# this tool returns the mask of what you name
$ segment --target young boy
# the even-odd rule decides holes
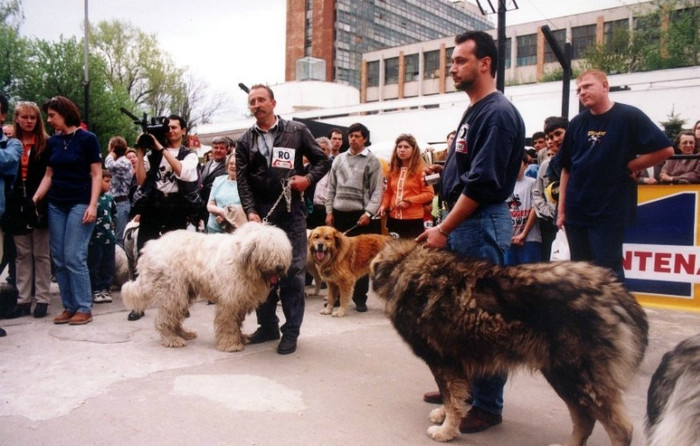
[[[110,288],[115,268],[115,251],[116,237],[115,228],[117,212],[116,204],[112,196],[107,193],[110,189],[112,174],[104,168],[102,174],[102,190],[98,202],[96,224],[90,242],[88,252],[88,263],[94,304],[112,302]]]
[[[507,201],[513,223],[513,236],[511,246],[505,255],[504,262],[505,266],[513,266],[525,263],[539,262],[541,258],[541,237],[537,221],[536,212],[533,203],[533,190],[536,179],[523,175],[529,164],[529,155],[524,152],[520,170],[511,196]]]

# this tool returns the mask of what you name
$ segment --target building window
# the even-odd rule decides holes
[[[394,57],[396,58],[385,59],[384,81],[385,85],[394,84],[398,84],[399,62],[399,57]]]
[[[551,32],[563,53],[566,41],[566,29],[560,30],[554,30]],[[557,60],[547,40],[545,38],[545,52],[544,59],[545,63],[556,62]]]
[[[537,61],[537,38],[536,34],[529,34],[531,35],[519,36],[517,38],[517,60],[516,62],[517,66],[534,65]]]
[[[440,74],[439,72],[440,66],[440,50],[433,51],[427,52],[423,54],[424,60],[424,79],[432,79],[439,78]]]
[[[511,56],[512,43],[511,38],[507,38],[506,41],[504,53],[505,53],[505,62],[504,67],[506,68],[510,68],[512,63]],[[496,39],[496,45],[498,49],[498,41]]]
[[[445,73],[448,78],[451,67],[452,63],[452,54],[454,50],[454,46],[446,49],[445,56],[446,60]]]
[[[419,76],[419,54],[412,54],[404,57],[405,69],[404,76],[405,74],[405,82],[409,82],[413,81],[418,80]]]
[[[572,59],[579,59],[583,58],[587,49],[591,45],[595,45],[596,41],[596,26],[595,24],[589,25],[572,28],[572,48],[573,52]]]
[[[367,63],[367,87],[375,87],[379,86],[379,69],[380,61],[372,61]]]

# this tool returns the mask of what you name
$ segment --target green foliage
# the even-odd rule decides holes
[[[664,129],[666,135],[672,142],[682,130],[687,120],[680,118],[680,115],[676,114],[672,109],[671,114],[667,115],[668,119],[669,120],[660,122]]]
[[[603,45],[593,45],[586,50],[583,66],[587,68],[597,68],[609,73],[618,73],[655,70],[698,65],[698,30],[700,12],[694,0],[655,0],[653,9],[646,14],[636,16],[632,34],[627,26],[618,26],[613,29],[612,38]]]
[[[122,106],[138,116],[145,112],[152,116],[179,114],[188,119],[190,131],[200,122],[206,122],[208,115],[203,104],[205,86],[194,78],[185,76],[186,69],[178,67],[167,53],[160,50],[155,35],[145,33],[128,23],[117,21],[102,21],[90,29],[90,52],[88,60],[89,84],[89,129],[97,135],[104,153],[111,136],[122,135],[132,144],[140,130],[119,110]],[[0,58],[0,92],[10,99],[11,105],[20,100],[33,101],[40,105],[52,96],[63,95],[72,100],[82,111],[85,103],[85,88],[83,83],[84,41],[75,37],[62,38],[57,42],[23,37],[20,32],[23,16],[21,0],[0,0]]]

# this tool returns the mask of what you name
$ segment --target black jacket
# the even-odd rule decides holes
[[[47,148],[38,156],[32,146],[29,160],[26,180],[22,179],[20,163],[12,192],[7,198],[5,215],[3,217],[3,229],[11,235],[23,235],[29,232],[27,225],[44,229],[48,228],[48,199],[43,199],[37,204],[39,217],[38,221],[34,215],[35,211],[31,200],[43,178],[46,170],[49,152]]]
[[[210,165],[215,164],[213,160],[208,161],[202,168],[202,172],[201,181],[202,185],[200,190],[200,194],[205,203],[209,200],[210,193],[215,179],[219,176],[227,175],[226,158],[220,163],[219,163],[211,170],[206,173],[207,169],[211,169]],[[206,172],[205,176],[204,172]]]
[[[306,126],[300,122],[284,120],[278,117],[278,128],[273,147],[283,147],[296,149],[293,167],[292,171],[283,171],[269,167],[266,157],[257,150],[257,138],[261,137],[256,128],[252,127],[238,139],[236,146],[237,182],[242,205],[246,215],[253,212],[261,216],[261,205],[270,205],[276,201],[282,192],[282,179],[297,175],[306,175],[310,180],[312,185],[317,183],[327,172],[330,167],[329,159],[323,152]],[[301,203],[300,194],[294,191],[292,195],[293,202],[297,205]],[[303,164],[304,155],[310,163],[306,172]]]

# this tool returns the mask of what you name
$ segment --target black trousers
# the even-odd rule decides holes
[[[346,212],[333,209],[334,227],[340,231],[344,232],[356,225],[364,211],[354,211]],[[358,279],[355,285],[353,296],[353,301],[358,305],[365,305],[367,300],[367,294],[369,290],[369,276],[366,275]],[[352,236],[363,234],[381,234],[381,221],[372,219],[367,226],[356,226],[345,235]]]
[[[187,204],[184,199],[180,194],[171,194],[166,197],[161,193],[153,191],[155,195],[151,201],[148,207],[142,210],[140,220],[137,241],[137,246],[140,252],[146,242],[150,240],[159,238],[161,234],[174,230],[187,228]]]

